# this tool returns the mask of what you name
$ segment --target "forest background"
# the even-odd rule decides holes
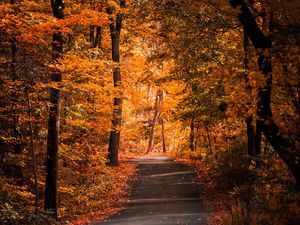
[[[218,211],[211,219],[211,224],[295,224],[299,219],[300,146],[299,47],[299,2],[295,0],[242,1],[208,0],[121,1],[103,0],[80,1],[72,0],[4,0],[0,6],[1,62],[0,155],[0,221],[4,224],[33,224],[61,222],[83,223],[92,218],[102,219],[121,208],[135,172],[134,166],[121,160],[125,157],[153,152],[166,152],[176,159],[193,165],[199,170],[199,183],[205,187],[210,194],[203,197]],[[215,199],[222,199],[221,204],[216,204]]]

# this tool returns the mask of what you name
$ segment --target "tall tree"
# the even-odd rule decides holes
[[[114,63],[113,74],[113,78],[114,86],[116,90],[121,87],[122,83],[121,81],[120,64],[120,37],[122,25],[123,16],[121,12],[118,12],[115,19],[112,15],[114,10],[110,5],[107,9],[107,13],[111,15],[110,31],[112,47],[112,59]],[[109,159],[108,165],[113,166],[118,166],[118,154],[120,139],[120,131],[122,111],[122,93],[118,92],[114,98],[114,104],[112,124],[112,130],[110,134],[108,154],[108,161]],[[123,8],[127,5],[125,0],[120,0],[120,7]]]
[[[259,27],[252,13],[245,2],[242,0],[230,0],[233,7],[240,6],[241,12],[238,17],[245,31],[257,52],[259,69],[264,76],[265,81],[265,85],[259,88],[258,95],[258,115],[259,119],[257,123],[266,137],[266,138],[278,154],[288,166],[299,187],[300,185],[300,164],[299,160],[300,156],[300,152],[296,145],[295,140],[283,134],[274,119],[271,107],[272,79],[271,49],[272,45],[271,37],[265,35]]]
[[[38,213],[39,207],[38,209],[39,195],[38,179],[37,174],[37,167],[35,154],[34,141],[33,125],[32,118],[32,108],[30,98],[29,91],[27,88],[26,92],[27,98],[27,102],[29,121],[30,139],[30,143],[29,154],[31,158],[31,165],[33,174],[34,182],[35,201],[35,212]]]
[[[57,182],[58,156],[59,134],[60,121],[61,103],[61,90],[58,88],[51,88],[50,93],[50,100],[51,104],[48,123],[47,155],[46,164],[46,179],[45,200],[44,209],[48,212],[55,218],[57,218]],[[52,41],[52,52],[53,50],[52,58],[54,62],[58,62],[63,52],[63,33],[60,31],[58,31],[53,34]],[[60,20],[64,18],[64,4],[63,0],[51,0],[51,5],[54,17]],[[61,72],[56,68],[51,75],[51,81],[59,84],[62,80],[62,76]]]
[[[252,114],[247,116],[246,120],[247,130],[247,134],[248,154],[251,155],[256,155],[261,153],[261,140],[262,134],[261,129],[258,125],[254,119],[254,115]],[[249,83],[249,76],[248,72],[249,68],[249,49],[248,51],[249,45],[249,39],[246,32],[244,30],[244,53],[245,55],[244,60],[245,74],[246,90],[250,96],[252,94],[251,91],[252,87]],[[250,101],[246,103],[249,107],[253,107],[252,101],[251,103]]]

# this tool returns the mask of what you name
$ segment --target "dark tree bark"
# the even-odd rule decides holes
[[[38,183],[37,170],[35,153],[34,144],[33,128],[32,117],[32,110],[30,98],[29,94],[29,90],[27,88],[26,92],[27,98],[28,114],[29,118],[30,138],[30,142],[29,155],[31,159],[31,165],[34,179],[34,183],[35,201],[35,212],[38,213],[39,207],[38,208],[39,196],[39,190]]]
[[[98,26],[91,25],[90,28],[90,43],[93,48],[99,47],[99,48],[101,47],[102,31],[102,27]],[[95,2],[92,0],[90,1],[90,5],[93,10],[94,8],[95,10]],[[101,11],[103,6],[101,2],[100,11]],[[96,29],[96,33],[95,35],[95,31]]]
[[[255,135],[253,123],[253,116],[250,116],[246,118],[247,130],[247,141],[248,151],[248,155],[255,155]]]
[[[47,149],[46,170],[46,179],[45,200],[44,209],[55,218],[57,218],[57,182],[58,156],[59,134],[60,121],[61,103],[61,90],[58,88],[51,88],[50,93],[50,99],[51,105],[49,114],[48,127]],[[63,39],[62,32],[58,32],[53,34],[52,41],[53,61],[56,62],[60,58],[63,51]],[[58,19],[64,19],[64,5],[63,0],[51,0],[51,5],[54,17]],[[59,83],[62,81],[62,75],[60,71],[56,70],[51,74],[51,81]]]
[[[208,127],[206,125],[205,128],[207,135],[207,139],[209,146],[209,153],[212,154],[213,154],[212,144],[212,140],[210,136],[210,132]]]
[[[250,115],[246,118],[247,132],[248,156],[249,155],[257,155],[261,153],[261,135],[262,137],[261,129],[258,125],[254,120],[253,115]],[[249,40],[247,35],[245,31],[244,32],[244,53],[245,51],[244,64],[245,70],[247,71],[249,67],[248,54]],[[249,83],[248,72],[245,72],[246,91],[251,95],[251,87]],[[248,101],[247,105],[252,108],[252,103]]]
[[[108,165],[113,166],[118,166],[118,154],[120,139],[120,131],[122,111],[122,94],[118,93],[119,96],[114,97],[114,106],[112,124],[112,130],[110,134],[108,153],[108,161],[109,159]],[[122,16],[119,12],[116,19],[111,19],[110,27],[110,31],[112,44],[112,59],[115,64],[113,71],[113,78],[114,86],[116,89],[121,86],[120,59],[120,36],[122,25],[122,20],[123,20]],[[120,5],[121,7],[125,7],[125,0],[121,0]],[[111,8],[106,9],[109,15],[113,13]]]
[[[102,27],[97,26],[96,29],[96,33],[94,45],[93,47],[96,48],[96,47],[101,48],[102,32]]]
[[[240,0],[238,1],[231,1],[233,6],[241,5],[241,12],[239,15],[239,19],[242,24],[245,31],[248,36],[249,37],[259,56],[258,61],[259,68],[263,75],[266,81],[266,85],[260,88],[258,94],[258,125],[262,130],[268,142],[272,145],[274,149],[286,164],[293,175],[299,187],[300,187],[300,152],[294,140],[283,134],[274,120],[271,108],[272,75],[271,52],[272,43],[270,37],[264,35],[255,20],[251,12],[244,1]]]
[[[102,27],[98,26],[90,26],[90,42],[92,47],[94,48],[98,47],[99,48],[101,47],[102,31]],[[96,34],[95,32],[96,30]]]
[[[95,39],[94,33],[95,27],[96,26],[91,25],[90,28],[90,43],[92,47],[94,47]]]

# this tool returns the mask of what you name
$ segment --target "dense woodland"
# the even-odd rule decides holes
[[[0,224],[82,224],[96,218],[101,219],[117,211],[128,194],[130,180],[134,179],[135,166],[122,161],[125,157],[156,152],[163,152],[184,163],[192,164],[199,172],[199,183],[206,191],[205,201],[214,205],[215,215],[210,218],[210,224],[260,224],[297,225],[300,213],[300,75],[299,71],[300,49],[300,3],[296,0],[90,0],[1,0],[0,7],[0,129]]]

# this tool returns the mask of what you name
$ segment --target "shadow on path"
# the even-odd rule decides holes
[[[206,219],[210,214],[204,207],[199,196],[199,188],[195,182],[196,174],[191,167],[169,161],[167,157],[161,156],[145,156],[129,160],[138,164],[138,178],[133,187],[132,195],[127,207],[117,215],[113,216],[109,222],[93,223],[96,225],[158,225],[177,225],[175,224],[184,225],[206,225]]]

